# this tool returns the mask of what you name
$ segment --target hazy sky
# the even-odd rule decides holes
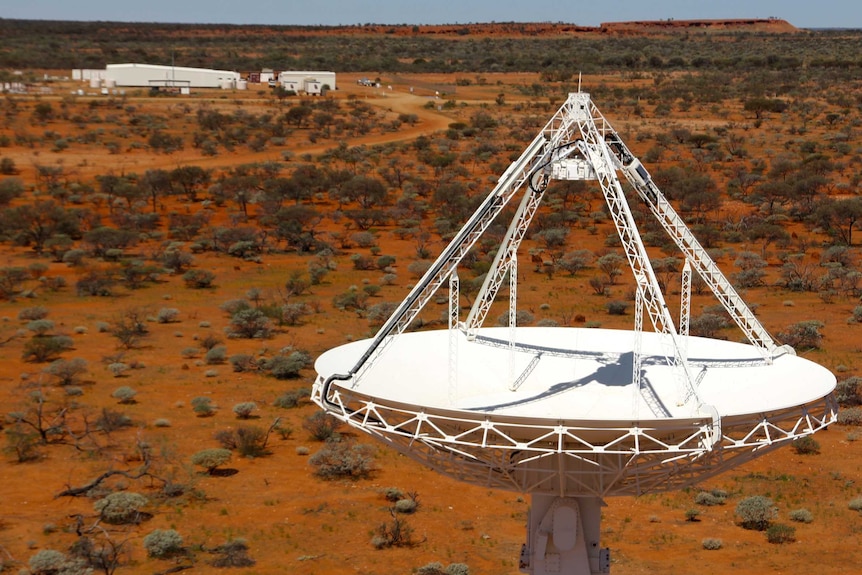
[[[0,0],[0,18],[207,23],[328,25],[373,23],[384,24],[436,24],[447,23],[552,21],[594,26],[602,22],[647,19],[751,18],[780,17],[802,28],[831,27],[862,28],[862,3],[858,0],[640,0],[521,0],[426,0],[422,2],[409,0],[80,0]]]

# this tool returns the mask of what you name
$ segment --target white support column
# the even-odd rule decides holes
[[[518,274],[517,257],[517,253],[512,253],[509,265],[509,309],[508,313],[509,327],[509,388],[512,392],[517,389],[516,375],[515,370],[515,353],[517,318],[517,278]]]
[[[681,351],[684,359],[688,360],[688,340],[690,324],[692,273],[690,261],[687,257],[682,271],[681,284],[681,294],[680,317],[679,327],[678,331],[681,338]]]
[[[643,298],[641,289],[637,288],[635,294],[634,329],[633,337],[632,378],[634,386],[633,403],[633,411],[635,418],[639,418],[639,409],[641,396],[642,382],[642,342],[643,320]]]
[[[449,279],[449,312],[448,317],[449,339],[449,365],[448,398],[450,406],[454,405],[457,398],[458,370],[458,348],[459,326],[460,287],[459,278],[456,271],[454,269]]]

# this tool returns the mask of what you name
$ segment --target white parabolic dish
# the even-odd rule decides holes
[[[740,462],[736,458],[824,428],[835,414],[831,396],[836,379],[826,368],[790,353],[766,361],[753,345],[696,337],[680,338],[686,345],[690,372],[705,410],[691,414],[691,402],[678,400],[685,394],[661,350],[661,337],[654,333],[642,333],[642,388],[636,390],[632,375],[633,331],[552,327],[518,327],[515,350],[509,347],[509,328],[482,328],[473,342],[460,331],[437,330],[401,334],[388,345],[384,360],[374,362],[354,388],[349,381],[334,381],[324,390],[327,379],[354,364],[369,345],[369,340],[353,342],[325,352],[316,360],[317,382],[315,396],[328,392],[334,399],[327,411],[439,470],[466,481],[522,491],[602,495],[671,489],[703,479]],[[518,388],[512,392],[507,384],[518,380]]]

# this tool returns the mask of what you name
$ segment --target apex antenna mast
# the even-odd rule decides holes
[[[318,357],[312,399],[326,411],[442,473],[478,485],[531,493],[531,511],[520,561],[521,571],[535,575],[608,573],[609,559],[599,540],[603,497],[679,489],[714,475],[794,439],[813,433],[835,421],[834,377],[827,369],[795,355],[792,348],[777,345],[677,214],[643,166],[585,93],[573,92],[521,155],[507,168],[491,192],[373,338],[337,347]],[[635,281],[634,327],[631,331],[517,325],[518,250],[552,180],[595,180],[606,202]],[[634,220],[619,173],[685,256],[679,326],[675,325]],[[510,202],[518,204],[484,281],[465,319],[460,319],[458,265]],[[747,344],[688,336],[691,272],[695,270],[748,339]],[[408,327],[444,283],[449,285],[449,329],[407,333]],[[508,285],[508,327],[486,327],[486,318],[503,285]],[[653,330],[644,330],[644,317]]]

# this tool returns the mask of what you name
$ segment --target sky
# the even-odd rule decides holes
[[[499,22],[562,22],[591,26],[606,22],[634,20],[752,18],[779,17],[800,28],[862,28],[862,3],[858,0],[820,0],[812,1],[768,0],[578,0],[394,0],[42,0],[0,0],[0,18],[15,19],[78,20],[147,22],[303,25],[405,24],[441,24]]]

